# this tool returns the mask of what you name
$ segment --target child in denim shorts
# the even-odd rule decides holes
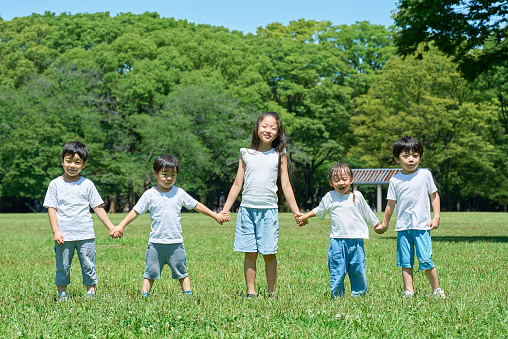
[[[397,219],[395,229],[397,233],[397,266],[402,268],[402,274],[405,290],[404,298],[412,298],[414,294],[413,277],[414,256],[415,252],[419,261],[419,270],[424,270],[432,288],[434,297],[439,300],[447,297],[439,286],[438,275],[432,259],[432,247],[430,231],[438,228],[440,217],[440,199],[430,171],[418,168],[423,152],[423,148],[420,142],[415,138],[406,136],[396,141],[393,145],[393,154],[395,161],[401,165],[402,171],[390,179],[387,197],[388,200],[381,231],[385,233],[396,204],[397,212]],[[429,196],[435,218],[431,219]]]
[[[54,234],[56,266],[56,283],[58,291],[58,301],[67,300],[66,289],[70,282],[70,268],[75,249],[81,265],[83,282],[87,289],[87,297],[94,298],[97,280],[95,266],[95,237],[90,207],[92,207],[96,215],[107,228],[111,231],[114,227],[103,207],[103,202],[93,182],[81,176],[80,173],[87,163],[88,151],[86,146],[82,142],[74,141],[64,145],[60,161],[65,173],[50,182],[43,205],[48,209],[49,220]]]
[[[151,229],[146,255],[146,265],[142,290],[142,296],[147,298],[155,280],[160,278],[162,270],[166,263],[170,266],[173,279],[178,279],[184,294],[191,295],[191,286],[186,267],[186,256],[183,241],[181,223],[181,211],[182,207],[195,210],[213,218],[221,225],[223,221],[223,216],[212,211],[194,199],[181,188],[174,186],[179,170],[179,163],[173,155],[168,154],[159,156],[153,164],[153,174],[159,183],[145,192],[137,203],[120,224],[112,230],[113,237],[121,237],[125,226],[131,222],[141,214],[150,211]]]
[[[245,253],[244,260],[244,272],[247,290],[246,296],[251,298],[254,294],[256,271],[256,264],[258,253],[263,255],[267,280],[267,292],[269,296],[274,295],[275,291],[277,272],[277,264],[276,255],[278,247],[279,224],[278,219],[278,179],[280,179],[281,187],[291,210],[296,218],[300,214],[289,179],[285,146],[286,140],[280,117],[276,112],[267,112],[260,115],[255,124],[250,148],[240,148],[241,157],[236,177],[224,206],[222,213],[229,217],[229,212],[243,187],[242,199],[237,218],[234,245],[234,251]]]
[[[364,240],[369,238],[368,226],[374,227],[376,231],[381,225],[360,192],[350,189],[353,182],[353,172],[348,164],[335,164],[330,168],[328,176],[330,186],[334,189],[325,195],[318,206],[298,219],[302,223],[309,218],[317,216],[322,220],[328,212],[331,220],[330,238],[328,252],[328,263],[330,274],[331,298],[341,296],[345,293],[344,282],[346,275],[349,275],[351,286],[351,296],[355,297],[362,296],[367,293],[367,281],[365,269],[365,259]]]

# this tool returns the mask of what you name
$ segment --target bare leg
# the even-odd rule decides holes
[[[145,278],[143,282],[142,288],[142,292],[150,292],[151,289],[155,280],[156,279],[149,279]]]
[[[190,291],[191,289],[190,280],[188,276],[180,279],[179,278],[179,282],[181,286],[183,292],[184,291]]]
[[[407,291],[414,292],[413,283],[413,269],[411,268],[402,268],[402,274],[404,285],[404,286]]]
[[[258,256],[258,252],[247,252],[246,254],[245,252],[244,267],[244,273],[246,282],[247,290],[247,294],[254,294],[255,283],[256,273],[256,261]]]
[[[267,282],[268,290],[268,294],[271,295],[275,293],[277,274],[277,263],[276,254],[272,254],[270,255],[265,255],[263,256],[265,263],[265,267]]]
[[[89,293],[95,292],[96,285],[86,285],[87,292],[91,292]]]
[[[434,266],[434,268],[426,270],[425,271],[425,272],[430,283],[433,291],[438,288],[439,288],[439,284],[438,279],[436,268]]]
[[[61,286],[57,285],[57,289],[58,293],[66,292],[66,287],[68,286]]]

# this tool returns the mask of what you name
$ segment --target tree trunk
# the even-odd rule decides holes
[[[108,213],[116,213],[116,209],[117,203],[118,198],[116,193],[114,193],[109,197],[110,205],[108,211]]]

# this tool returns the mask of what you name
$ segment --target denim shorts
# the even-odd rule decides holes
[[[237,218],[234,245],[234,251],[250,253],[257,252],[263,255],[276,254],[278,247],[279,226],[278,219],[278,211],[276,208],[268,209],[261,209],[240,207]]]
[[[95,266],[95,256],[96,252],[94,239],[86,239],[88,240],[70,241],[66,241],[60,245],[55,243],[56,275],[55,284],[59,286],[66,286],[70,284],[70,269],[75,249],[77,252],[79,261],[81,266],[82,274],[83,284],[88,286],[97,284],[97,280]]]
[[[147,247],[146,256],[146,266],[144,276],[147,279],[160,279],[162,270],[165,264],[168,264],[172,272],[172,279],[181,279],[187,277],[188,275],[186,267],[186,255],[183,243],[169,244],[149,243]]]
[[[432,244],[429,230],[406,230],[397,232],[397,266],[404,268],[413,268],[415,251],[419,262],[419,270],[427,270],[436,267],[432,261]]]

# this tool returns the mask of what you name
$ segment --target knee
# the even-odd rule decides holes
[[[275,254],[271,254],[269,255],[263,255],[263,256],[265,263],[276,261],[276,256]]]

